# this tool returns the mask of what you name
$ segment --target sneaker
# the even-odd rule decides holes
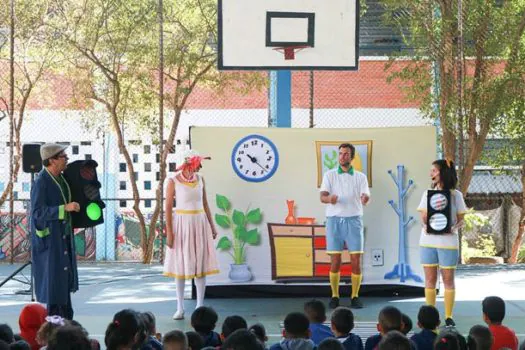
[[[339,305],[339,298],[337,297],[332,297],[329,303],[329,308],[334,309],[338,307]]]
[[[445,321],[445,325],[448,327],[455,327],[456,325],[453,319],[451,318],[447,318]]]
[[[177,310],[173,316],[173,319],[176,320],[180,320],[184,319],[184,310]]]
[[[358,309],[363,308],[363,305],[359,297],[353,297],[351,300],[351,308]]]

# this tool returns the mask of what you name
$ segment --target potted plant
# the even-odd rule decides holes
[[[249,229],[249,226],[258,225],[263,217],[259,208],[243,212],[235,209],[232,210],[230,202],[226,196],[216,194],[216,204],[218,208],[222,210],[223,214],[215,214],[215,222],[224,229],[230,230],[231,234],[220,238],[217,245],[217,249],[227,252],[233,258],[233,264],[230,264],[229,278],[234,282],[246,282],[251,280],[253,276],[246,262],[246,249],[248,245],[259,245],[261,236],[256,227]]]

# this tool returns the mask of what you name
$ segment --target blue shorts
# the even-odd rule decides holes
[[[327,217],[326,224],[326,249],[328,254],[333,254],[342,253],[345,243],[350,254],[361,254],[364,252],[363,247],[363,227],[362,216],[342,217]]]
[[[444,269],[455,269],[458,263],[459,253],[458,249],[447,249],[439,248],[425,247],[421,246],[420,249],[421,264],[425,267],[438,267]]]

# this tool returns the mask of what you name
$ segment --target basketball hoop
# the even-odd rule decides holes
[[[306,48],[308,48],[311,46],[306,46],[302,45],[304,46],[296,46],[278,47],[273,49],[275,50],[285,54],[284,55],[285,60],[294,60],[295,58],[295,53],[300,51]]]

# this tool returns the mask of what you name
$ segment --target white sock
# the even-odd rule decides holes
[[[184,310],[184,298],[185,284],[186,280],[184,279],[180,279],[176,278],[176,284],[177,304],[177,311],[182,310]]]
[[[205,293],[206,285],[206,277],[203,277],[199,278],[195,278],[195,280],[197,299],[196,308],[203,306],[204,297]]]

